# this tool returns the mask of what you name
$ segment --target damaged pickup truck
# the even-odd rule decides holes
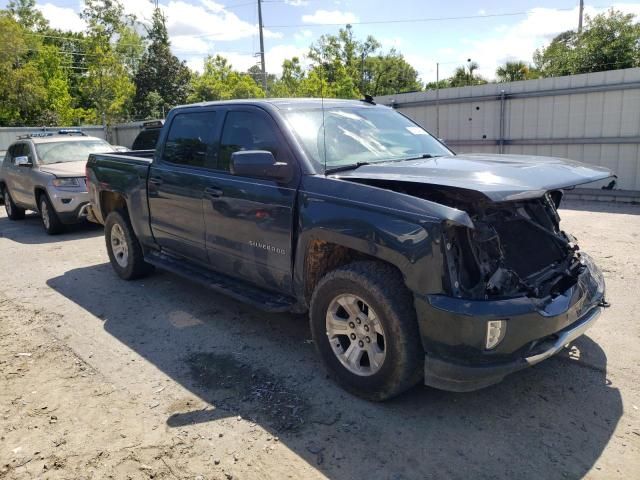
[[[470,391],[496,383],[507,375],[551,357],[593,325],[605,304],[603,276],[589,256],[580,251],[574,238],[561,229],[558,211],[563,189],[613,176],[607,169],[555,158],[502,155],[457,155],[415,123],[394,110],[365,101],[295,99],[201,103],[172,109],[154,151],[90,155],[86,169],[91,204],[90,218],[105,225],[106,245],[113,268],[122,279],[139,278],[158,266],[267,311],[309,312],[312,338],[328,372],[348,391],[371,400],[386,400],[421,382],[445,390]]]

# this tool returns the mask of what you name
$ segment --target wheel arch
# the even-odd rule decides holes
[[[298,242],[294,263],[294,287],[297,297],[303,300],[308,307],[314,289],[322,277],[331,271],[339,267],[358,260],[371,260],[389,265],[399,272],[406,286],[410,291],[418,293],[424,290],[438,291],[441,287],[441,273],[442,269],[441,258],[437,253],[438,249],[430,248],[425,250],[425,255],[414,258],[381,242],[373,243],[364,239],[347,235],[324,229],[318,229],[311,232],[307,232],[301,236]]]
[[[105,220],[110,213],[117,210],[120,210],[128,213],[128,203],[126,197],[122,193],[111,191],[101,191],[99,199],[100,205],[99,205],[101,217]]]
[[[38,186],[35,186],[33,191],[34,195],[36,208],[37,208],[39,212],[40,207],[40,199],[42,194],[49,196],[46,187],[40,185],[36,185]]]

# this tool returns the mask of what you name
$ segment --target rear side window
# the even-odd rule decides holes
[[[215,128],[215,112],[189,112],[176,115],[171,123],[162,155],[162,160],[175,164],[202,167],[214,165],[217,154],[217,145],[214,139]]]
[[[155,129],[144,130],[140,132],[134,141],[132,146],[132,150],[146,150],[155,149],[161,131],[160,127]]]
[[[277,161],[285,161],[279,158],[280,152],[278,137],[273,125],[266,115],[258,112],[238,111],[232,111],[227,114],[223,129],[220,147],[220,153],[218,165],[218,169],[227,171],[230,170],[230,162],[232,153],[242,150],[267,150],[272,152]]]

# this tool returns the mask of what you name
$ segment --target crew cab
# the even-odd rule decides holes
[[[503,155],[457,155],[425,130],[395,110],[366,101],[283,99],[201,103],[174,108],[169,114],[155,151],[126,154],[92,154],[86,166],[92,219],[105,225],[107,253],[117,274],[127,281],[147,274],[157,266],[268,311],[309,312],[312,339],[329,373],[348,391],[371,400],[386,400],[420,382],[451,391],[471,391],[501,381],[505,376],[555,354],[594,323],[604,305],[604,278],[590,257],[578,249],[575,239],[560,229],[561,189],[613,176],[608,169],[556,158]]]
[[[3,198],[7,216],[12,220],[24,219],[26,210],[33,210],[40,213],[45,231],[51,235],[60,233],[66,225],[80,222],[86,219],[88,200],[84,171],[89,154],[95,152],[113,152],[117,149],[100,138],[88,136],[79,129],[64,129],[54,132],[36,132],[20,136],[8,149],[5,159],[0,165],[0,192]]]

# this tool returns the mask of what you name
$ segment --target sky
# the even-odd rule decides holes
[[[399,0],[262,0],[266,65],[267,72],[279,74],[283,60],[295,56],[304,57],[310,45],[323,34],[337,33],[341,25],[351,22],[356,37],[362,39],[371,34],[380,41],[385,51],[395,47],[416,68],[424,82],[434,81],[436,77],[436,64],[440,64],[440,79],[451,75],[454,69],[470,60],[479,63],[479,73],[489,79],[495,78],[496,67],[508,60],[521,60],[531,62],[534,50],[548,44],[557,33],[578,27],[578,0],[455,0],[451,1]],[[201,72],[204,58],[208,55],[220,54],[228,58],[236,70],[245,70],[258,62],[259,42],[256,0],[158,0],[165,13],[173,52],[193,69]],[[48,0],[36,3],[53,27],[77,31],[84,30],[84,25],[78,14],[84,4],[79,0]],[[612,7],[640,16],[640,2],[609,2],[602,0],[585,0],[585,14],[594,15]],[[148,0],[123,0],[126,12],[134,14],[139,21],[149,23],[155,3]],[[0,6],[5,7],[8,0],[0,0]]]

